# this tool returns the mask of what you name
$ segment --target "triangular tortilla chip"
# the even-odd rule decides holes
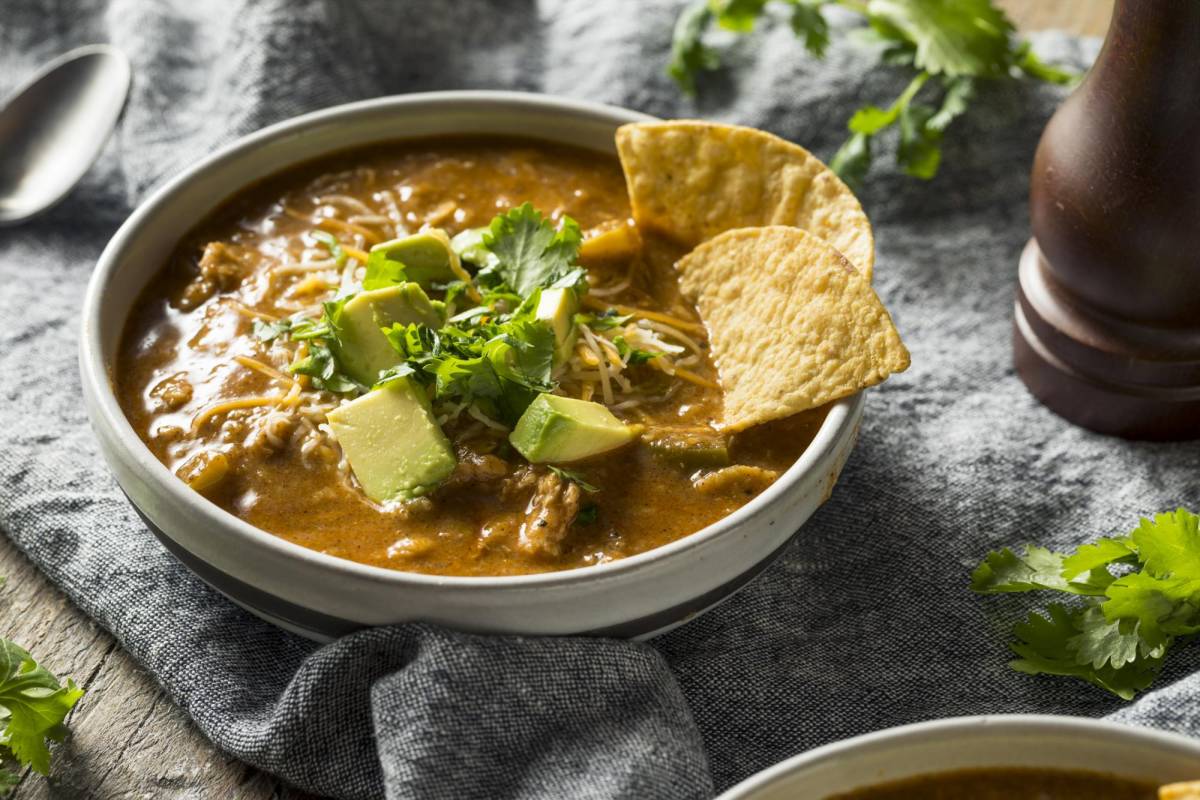
[[[871,226],[856,196],[828,167],[805,149],[766,132],[737,126],[687,120],[625,124],[617,130],[616,140],[637,225],[655,229],[691,247],[730,229],[774,225],[797,226],[829,242],[842,253],[870,280],[873,273],[874,245]]]
[[[708,330],[713,357],[726,398],[722,428],[735,431],[810,409],[855,393],[909,367],[910,358],[888,314],[870,285],[839,252],[822,240],[794,227],[773,226],[730,230],[703,244],[676,263],[683,293],[694,302]]]

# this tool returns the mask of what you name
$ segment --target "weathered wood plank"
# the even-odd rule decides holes
[[[50,780],[29,773],[13,796],[21,799],[90,797],[237,798],[256,800],[296,795],[281,788],[278,781],[216,751],[155,683],[112,639],[44,578],[6,538],[0,539],[0,573],[8,578],[0,607],[0,631],[34,653],[39,662],[62,678],[70,676],[87,691],[68,720],[72,736],[56,748]]]

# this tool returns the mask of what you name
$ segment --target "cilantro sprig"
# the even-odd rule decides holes
[[[66,731],[63,720],[84,693],[69,678],[64,686],[51,672],[36,663],[29,653],[12,641],[0,638],[0,747],[19,764],[43,775],[49,774],[50,756],[48,741],[61,741]],[[0,794],[19,783],[20,775],[9,770],[0,769]]]
[[[396,324],[383,330],[391,346],[403,358],[398,365],[381,373],[376,386],[407,377],[431,388],[434,399],[455,407],[455,413],[466,408],[511,428],[539,392],[552,392],[557,386],[552,374],[556,342],[554,332],[536,313],[543,289],[569,288],[581,295],[587,290],[587,273],[577,262],[582,235],[579,225],[566,215],[556,224],[526,203],[494,218],[488,227],[461,232],[451,243],[465,261],[478,269],[472,281],[458,280],[432,287],[444,293],[443,304],[448,315],[447,324],[436,328],[421,324]],[[350,378],[342,366],[346,347],[342,337],[344,305],[355,295],[346,294],[324,304],[321,317],[254,322],[256,337],[268,342],[280,337],[308,341],[308,354],[290,364],[290,372],[309,376],[314,387],[340,394],[357,394],[371,389]],[[405,282],[405,265],[373,251],[362,282],[365,291]],[[312,234],[339,258],[336,238]],[[654,355],[629,348],[630,358],[644,359]]]
[[[1200,517],[1183,508],[1144,520],[1126,537],[1102,538],[1067,555],[1028,545],[1019,554],[1007,548],[991,552],[972,574],[972,590],[984,594],[1042,591],[1077,597],[1075,603],[1049,603],[1044,613],[1033,612],[1013,629],[1018,640],[1010,646],[1018,657],[1010,665],[1020,672],[1078,677],[1128,700],[1149,686],[1157,676],[1172,645],[1180,639],[1200,632]]]
[[[1028,42],[1017,39],[1011,20],[990,0],[699,0],[682,11],[675,28],[671,58],[667,70],[685,93],[695,94],[698,74],[720,67],[720,54],[704,40],[707,32],[715,26],[739,34],[751,33],[758,18],[777,10],[786,14],[793,32],[815,58],[823,57],[830,40],[825,7],[838,6],[861,16],[868,25],[859,34],[877,46],[881,63],[909,71],[913,76],[905,90],[885,109],[870,104],[858,110],[848,122],[850,135],[829,165],[850,184],[862,183],[870,167],[874,137],[893,127],[898,131],[897,162],[909,176],[932,179],[940,167],[942,137],[951,123],[968,110],[980,80],[1009,80],[1023,77],[1059,84],[1071,84],[1078,75],[1042,62],[1032,51]]]

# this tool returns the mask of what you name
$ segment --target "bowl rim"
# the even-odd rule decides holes
[[[1145,744],[1158,747],[1190,750],[1200,759],[1200,740],[1179,733],[1102,719],[1064,715],[1040,714],[984,714],[935,719],[888,728],[829,743],[790,757],[747,778],[721,793],[715,800],[747,800],[753,793],[770,787],[774,782],[808,766],[864,749],[886,748],[919,738],[949,734],[967,736],[984,731],[1024,733],[1032,731],[1084,737],[1089,734],[1099,734],[1136,739]],[[938,774],[939,770],[933,767],[928,774]]]
[[[609,562],[540,573],[492,576],[467,576],[420,573],[370,565],[308,549],[247,522],[186,487],[152,452],[134,430],[121,408],[103,357],[101,320],[106,287],[112,282],[125,251],[138,239],[147,221],[193,181],[207,172],[317,125],[339,121],[352,125],[357,117],[383,112],[430,111],[469,107],[520,113],[529,111],[592,118],[617,125],[656,117],[611,105],[534,93],[474,90],[427,92],[395,95],[338,105],[283,120],[224,145],[163,183],[139,204],[104,247],[86,289],[81,315],[80,368],[85,398],[89,393],[95,402],[85,404],[93,424],[111,434],[116,446],[129,455],[154,493],[165,494],[203,523],[234,531],[242,541],[286,559],[297,559],[316,567],[385,584],[447,588],[505,589],[530,588],[611,579],[700,547],[744,524],[791,491],[832,453],[833,446],[857,418],[866,397],[864,391],[834,402],[816,435],[798,459],[769,488],[732,513],[703,528],[659,547]],[[330,151],[296,158],[292,166],[334,154]],[[221,202],[236,194],[239,189],[230,192]],[[123,336],[125,318],[117,335]],[[271,174],[279,174],[290,168],[283,167]]]

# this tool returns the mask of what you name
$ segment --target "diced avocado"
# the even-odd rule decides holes
[[[694,469],[729,466],[730,460],[727,439],[714,432],[710,435],[688,431],[672,431],[645,436],[645,442],[652,455],[661,460],[688,469]]]
[[[578,300],[575,291],[569,288],[543,289],[536,311],[536,318],[548,324],[555,334],[556,348],[554,359],[555,366],[569,359],[578,332],[574,322],[574,316],[578,309]]]
[[[396,500],[408,500],[430,492],[449,476],[457,464],[451,445],[435,419],[424,391],[406,377],[388,383],[328,413],[328,420],[356,478],[369,499],[381,503]]]
[[[375,245],[371,249],[371,257],[382,258],[402,263],[405,277],[427,289],[434,283],[445,283],[455,279],[455,271],[451,265],[451,259],[458,260],[458,255],[451,247],[450,241],[445,232],[439,229],[429,229],[418,233]]]
[[[399,363],[401,358],[392,347],[381,329],[396,324],[422,323],[434,327],[440,327],[443,323],[441,316],[421,288],[415,283],[404,284],[359,293],[346,302],[336,320],[339,344],[339,361],[352,378],[367,386],[374,384],[380,372]]]
[[[621,422],[605,407],[597,403],[542,393],[538,395],[519,419],[508,441],[531,463],[563,463],[581,460],[607,452],[628,444],[635,436],[635,430]]]
[[[461,260],[472,264],[477,268],[483,268],[491,265],[499,259],[483,244],[483,236],[489,229],[485,227],[466,229],[455,235],[450,241],[451,247]]]
[[[642,249],[642,241],[637,229],[630,221],[624,221],[618,223],[600,226],[587,232],[580,246],[578,256],[581,261],[592,261],[622,258],[626,259],[631,258]]]

